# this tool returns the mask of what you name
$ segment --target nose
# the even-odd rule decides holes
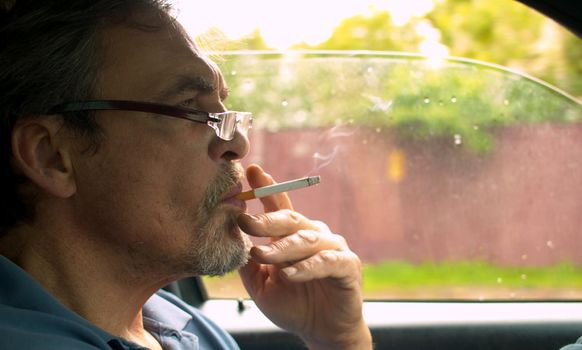
[[[228,161],[238,160],[243,158],[248,154],[250,147],[248,136],[243,134],[237,130],[232,140],[228,141],[222,139],[213,134],[213,138],[209,146],[209,156],[215,161],[223,160]],[[219,112],[223,112],[227,110],[217,93],[214,96],[213,94],[208,102],[208,111]]]
[[[250,143],[247,135],[242,134],[241,132],[237,131],[232,140],[228,141],[222,139],[215,135],[209,146],[209,154],[211,158],[216,161],[222,160],[231,161],[244,158],[248,154],[250,147]]]

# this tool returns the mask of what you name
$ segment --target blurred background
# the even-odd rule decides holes
[[[251,134],[251,152],[243,163],[259,163],[280,181],[315,174],[323,176],[321,186],[290,193],[296,209],[308,216],[326,221],[334,231],[343,234],[364,263],[364,287],[366,299],[561,300],[582,300],[582,156],[582,47],[580,39],[545,17],[513,0],[312,1],[217,0],[210,2],[183,0],[177,7],[178,19],[219,65],[231,90],[227,108],[252,111],[256,122]],[[211,297],[247,297],[236,273],[220,278],[204,278]],[[249,202],[249,212],[261,212],[259,202]]]
[[[387,0],[342,1],[338,2],[305,0],[283,1],[249,0],[245,1],[219,0],[204,2],[182,0],[177,3],[178,19],[195,36],[202,35],[202,40],[209,49],[221,51],[230,50],[280,50],[303,49],[326,50],[363,50],[415,52],[437,57],[454,56],[474,59],[497,64],[521,71],[546,81],[578,97],[582,96],[582,47],[580,39],[551,20],[515,1],[509,0]]]

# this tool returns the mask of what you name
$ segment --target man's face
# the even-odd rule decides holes
[[[101,111],[95,115],[104,132],[104,138],[96,155],[80,152],[75,160],[75,170],[77,181],[75,204],[77,219],[88,232],[88,239],[104,249],[104,253],[127,257],[133,270],[151,273],[158,270],[163,274],[221,274],[238,267],[246,261],[245,242],[236,223],[236,215],[245,210],[243,202],[225,198],[240,190],[241,168],[237,161],[247,153],[249,145],[246,137],[238,133],[232,141],[220,140],[208,125],[170,117],[151,115],[143,112]],[[227,91],[220,71],[207,59],[202,56],[180,28],[167,25],[158,30],[148,31],[122,26],[111,28],[104,32],[104,65],[99,76],[97,99],[110,99],[144,101],[185,106],[209,112],[220,112],[225,110],[223,103]]]

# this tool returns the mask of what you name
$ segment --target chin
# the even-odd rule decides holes
[[[249,239],[239,228],[237,222],[238,211],[228,210],[230,211],[221,211],[212,217],[199,231],[197,235],[197,242],[194,242],[193,270],[200,275],[209,275],[213,276],[222,275],[238,269],[248,261],[248,254],[251,244]]]

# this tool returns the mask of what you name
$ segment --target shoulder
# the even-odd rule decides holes
[[[580,337],[575,344],[566,345],[559,350],[582,350],[582,337]]]
[[[32,350],[41,349],[45,350],[76,349],[83,350],[110,349],[107,343],[101,338],[90,330],[71,321],[45,313],[19,309],[3,306],[0,306],[0,349],[23,349]]]

